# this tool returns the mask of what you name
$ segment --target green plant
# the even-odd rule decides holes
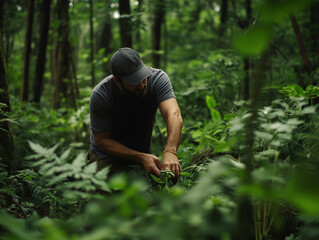
[[[308,85],[305,90],[300,87],[300,86],[296,84],[292,84],[281,88],[279,91],[281,93],[286,97],[288,98],[293,97],[304,97],[310,100],[314,99],[319,97],[319,88],[318,86]]]
[[[28,199],[36,204],[31,210],[37,210],[42,215],[58,216],[63,215],[74,214],[74,211],[79,211],[81,203],[86,201],[96,195],[98,191],[111,191],[106,182],[108,168],[96,173],[96,163],[86,164],[86,158],[84,153],[75,149],[76,144],[70,145],[70,148],[66,149],[60,156],[55,153],[60,144],[57,144],[50,148],[44,148],[40,145],[29,141],[30,147],[35,153],[27,158],[29,166],[37,172],[28,169],[21,171],[10,177],[12,179],[11,188],[15,190],[19,189],[14,184],[15,182],[19,183],[21,179],[30,186],[27,187],[24,183],[20,188],[22,192],[14,194],[22,199],[26,199],[26,195],[23,191],[29,191]]]
[[[110,190],[106,182],[108,167],[96,173],[97,169],[96,162],[88,164],[86,162],[86,157],[84,152],[77,152],[77,154],[72,154],[74,148],[72,145],[59,156],[55,153],[60,144],[57,144],[48,149],[30,141],[29,143],[31,148],[35,153],[27,158],[30,162],[30,166],[38,168],[39,174],[45,178],[47,186],[50,187],[56,186],[56,190],[61,191],[64,197],[77,199],[78,197],[85,198],[89,197],[91,193],[100,190],[108,192]],[[30,160],[37,160],[31,163]]]

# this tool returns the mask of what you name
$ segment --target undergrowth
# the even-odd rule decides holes
[[[212,96],[206,96],[206,105],[211,117],[200,125],[191,126],[187,139],[191,139],[196,144],[184,143],[180,146],[178,154],[183,169],[178,183],[174,184],[170,178],[171,172],[163,172],[161,178],[152,178],[158,185],[157,191],[150,193],[143,182],[129,180],[125,175],[117,175],[106,181],[108,168],[96,173],[96,163],[87,164],[83,145],[76,143],[67,145],[62,141],[48,148],[34,141],[28,141],[29,155],[24,161],[25,168],[10,176],[1,165],[0,183],[1,187],[0,196],[1,212],[0,223],[3,239],[168,239],[231,239],[238,223],[237,212],[242,196],[249,196],[252,204],[255,239],[316,239],[319,235],[316,221],[319,215],[318,200],[319,182],[318,159],[318,118],[316,106],[309,105],[309,101],[302,96],[289,97],[285,100],[274,100],[271,105],[259,109],[252,149],[254,162],[252,171],[248,172],[247,167],[241,162],[245,159],[244,149],[245,123],[250,114],[244,104],[236,106],[238,110],[223,115],[215,107],[219,105]],[[247,174],[251,175],[249,181],[244,180]]]

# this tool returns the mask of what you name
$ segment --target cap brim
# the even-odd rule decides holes
[[[137,85],[146,78],[152,75],[152,70],[151,72],[150,68],[145,65],[142,68],[130,75],[122,78],[120,79],[122,80],[126,83],[130,85]]]

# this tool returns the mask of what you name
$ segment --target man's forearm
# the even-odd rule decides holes
[[[159,177],[160,175],[161,164],[159,160],[155,155],[139,152],[131,149],[125,146],[118,142],[108,138],[103,138],[105,139],[100,139],[98,146],[101,151],[106,153],[107,154],[120,160],[123,159],[133,163],[137,163],[142,165],[144,168],[146,172],[155,174],[155,175]]]
[[[167,128],[167,140],[166,144],[165,149],[164,151],[168,151],[175,152],[176,154],[181,138],[182,134],[183,120],[181,115],[179,111],[176,112],[167,118],[166,124]]]
[[[101,151],[113,157],[120,159],[122,159],[137,163],[141,163],[141,157],[143,153],[133,150],[114,140],[110,139],[104,139],[99,141],[98,147]]]

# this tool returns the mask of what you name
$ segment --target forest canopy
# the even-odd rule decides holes
[[[144,0],[0,0],[0,239],[224,239],[286,239],[319,239],[319,123],[318,119],[319,83],[319,0]],[[149,186],[122,175],[107,179],[108,168],[96,173],[96,163],[87,164],[86,154],[90,146],[90,133],[89,101],[92,90],[99,82],[110,74],[110,58],[120,47],[130,47],[138,51],[146,65],[164,70],[169,76],[184,120],[183,135],[177,154],[182,168],[179,182],[173,183],[170,171],[164,171],[159,178],[152,174]],[[152,136],[152,153],[162,159],[167,132],[165,124],[158,111]]]

